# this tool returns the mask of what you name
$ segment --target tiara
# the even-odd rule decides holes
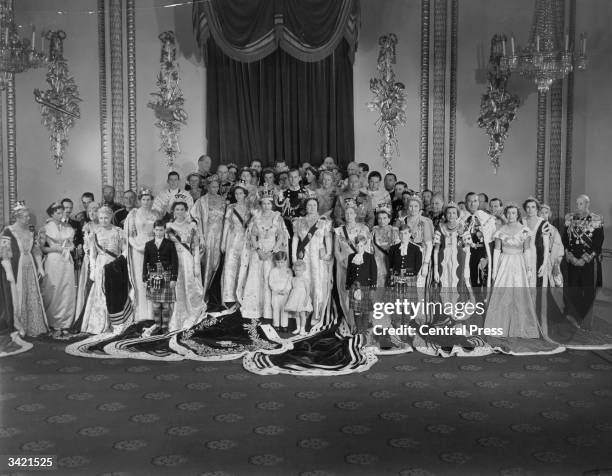
[[[345,198],[344,200],[345,204],[345,208],[357,208],[357,203],[355,199],[356,198]]]
[[[376,214],[381,213],[387,213],[390,217],[391,215],[391,209],[388,203],[386,202],[379,204],[375,211]]]
[[[219,182],[220,180],[218,175],[216,174],[212,174],[206,178],[207,183],[211,183],[211,182],[215,181]]]
[[[446,204],[445,209],[452,208],[458,208],[458,204],[453,201],[450,201]]]
[[[232,190],[234,190],[238,188],[242,189],[247,195],[249,192],[246,182],[244,180],[240,180],[234,184]]]
[[[26,207],[25,201],[21,200],[23,201],[16,201],[16,202],[13,208],[13,213],[15,214],[22,211],[27,210],[27,205]]]
[[[141,189],[139,191],[139,196],[149,195],[152,196],[152,191],[150,188],[146,187],[141,187]]]

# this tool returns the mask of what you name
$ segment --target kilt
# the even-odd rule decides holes
[[[174,303],[176,300],[176,294],[175,289],[170,287],[170,280],[164,280],[160,287],[154,288],[148,284],[146,294],[148,300],[153,302],[168,303]]]
[[[349,297],[349,308],[353,314],[357,331],[362,332],[366,331],[371,325],[371,319],[373,308],[373,303],[370,297],[370,288],[366,287],[361,287],[361,299],[358,300],[354,297],[356,289],[348,289]]]

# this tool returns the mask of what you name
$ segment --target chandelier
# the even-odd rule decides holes
[[[36,68],[41,66],[45,63],[46,58],[44,53],[36,50],[36,33],[34,27],[32,30],[32,35],[31,39],[23,38],[19,35],[15,22],[14,13],[14,0],[0,0],[0,89],[5,89],[8,82],[11,76],[16,73],[20,73],[32,68]],[[41,38],[41,48],[44,52],[44,38]]]
[[[563,35],[562,28],[563,22],[561,0],[536,0],[534,14],[528,46],[524,49],[516,46],[514,37],[511,37],[510,44],[507,46],[505,38],[502,45],[503,53],[500,66],[510,72],[516,72],[520,75],[535,82],[540,92],[547,92],[554,81],[565,78],[575,68],[582,71],[588,67],[588,59],[586,53],[587,36],[583,32],[580,36],[579,52],[574,51],[568,34]]]

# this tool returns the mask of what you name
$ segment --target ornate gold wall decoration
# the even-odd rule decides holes
[[[188,117],[184,109],[184,97],[179,85],[180,81],[179,69],[176,59],[176,43],[174,31],[166,31],[158,36],[162,43],[160,62],[160,70],[157,79],[158,92],[151,93],[154,99],[148,103],[149,107],[154,110],[157,121],[155,124],[160,130],[161,145],[159,150],[163,152],[166,158],[168,167],[173,168],[176,157],[180,152],[179,137],[181,126],[185,124]]]
[[[79,104],[81,100],[75,80],[69,73],[67,62],[63,55],[63,42],[66,37],[66,33],[60,30],[47,32],[46,37],[49,41],[49,65],[46,80],[50,88],[44,91],[34,89],[34,99],[41,107],[42,122],[49,132],[51,158],[55,161],[55,165],[58,170],[63,166],[65,149],[69,142],[68,137],[69,132],[75,124],[76,120],[80,118],[80,109]]]
[[[378,77],[370,79],[370,89],[375,95],[374,99],[368,103],[368,108],[372,111],[378,111],[380,115],[376,122],[381,139],[379,151],[385,168],[389,173],[392,169],[391,162],[394,155],[400,155],[396,133],[397,126],[406,124],[406,94],[404,84],[396,81],[392,65],[396,63],[396,53],[397,37],[393,33],[379,37],[379,43],[380,49],[377,64]]]

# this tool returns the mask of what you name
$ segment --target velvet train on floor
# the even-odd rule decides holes
[[[205,319],[201,321],[188,330],[159,335],[155,334],[153,321],[142,321],[131,326],[120,334],[107,333],[91,337],[66,347],[66,352],[75,356],[95,358],[126,358],[148,360],[173,361],[190,360],[211,361],[230,360],[240,358],[248,352],[261,351],[270,353],[283,352],[291,347],[291,343],[282,341],[270,326],[256,324],[243,319],[237,311],[231,309],[223,312],[208,313]]]

